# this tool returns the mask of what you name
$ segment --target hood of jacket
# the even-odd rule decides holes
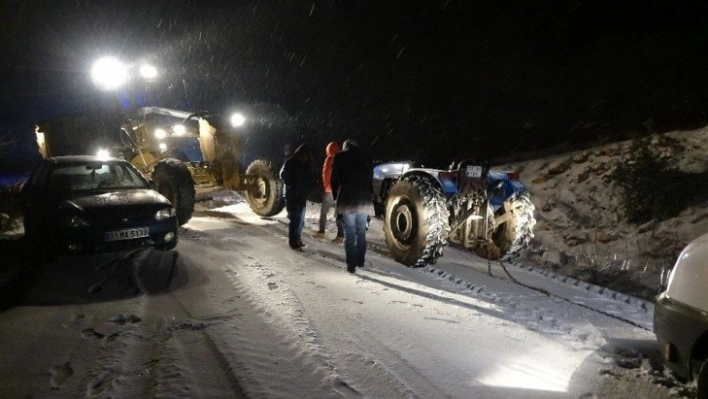
[[[336,142],[330,142],[326,147],[326,153],[327,157],[333,157],[334,155],[340,151],[340,147],[338,143]]]

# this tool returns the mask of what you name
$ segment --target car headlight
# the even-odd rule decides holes
[[[166,208],[160,210],[156,212],[155,217],[156,220],[164,220],[175,216],[175,212],[174,208]]]
[[[85,218],[81,216],[77,215],[69,215],[65,220],[65,222],[66,226],[74,228],[86,227],[90,225],[90,222]]]

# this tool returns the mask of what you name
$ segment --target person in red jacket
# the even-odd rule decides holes
[[[322,182],[324,190],[324,194],[321,209],[319,223],[319,230],[314,235],[315,238],[324,238],[328,212],[334,207],[334,201],[330,181],[332,168],[332,164],[334,157],[340,150],[339,144],[336,142],[330,142],[326,147],[326,157],[322,169]],[[341,245],[344,236],[342,220],[336,216],[337,236],[331,241]]]

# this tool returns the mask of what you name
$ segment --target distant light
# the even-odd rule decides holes
[[[158,71],[157,68],[152,65],[146,64],[145,64],[140,67],[140,74],[144,79],[149,80],[155,79],[158,75]]]
[[[160,128],[156,128],[154,134],[156,139],[162,139],[166,137],[167,136],[167,132],[164,129]]]
[[[102,159],[106,159],[110,157],[110,154],[108,150],[104,149],[99,149],[96,154],[96,156]]]
[[[232,126],[236,127],[241,126],[245,123],[246,119],[241,113],[234,113],[231,117],[230,121],[232,125]]]
[[[184,135],[186,133],[186,129],[184,125],[179,124],[174,126],[173,127],[172,129],[175,134],[175,135],[180,136]]]
[[[128,79],[128,73],[127,66],[114,57],[104,57],[95,62],[92,68],[91,74],[93,82],[102,90],[113,90],[122,86]]]
[[[167,146],[165,143],[159,143],[159,149],[164,152],[165,150],[166,152]]]

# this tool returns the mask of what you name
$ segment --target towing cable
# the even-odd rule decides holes
[[[524,287],[541,293],[549,297],[557,298],[567,302],[603,315],[626,323],[649,332],[653,332],[652,330],[643,326],[636,322],[589,306],[581,303],[579,303],[558,295],[550,293],[549,291],[542,288],[531,286],[520,282],[513,277],[506,267],[503,261],[503,258],[499,258],[499,263],[502,269],[512,282]],[[492,264],[491,259],[488,259],[488,274],[493,278],[502,278],[492,275]]]

